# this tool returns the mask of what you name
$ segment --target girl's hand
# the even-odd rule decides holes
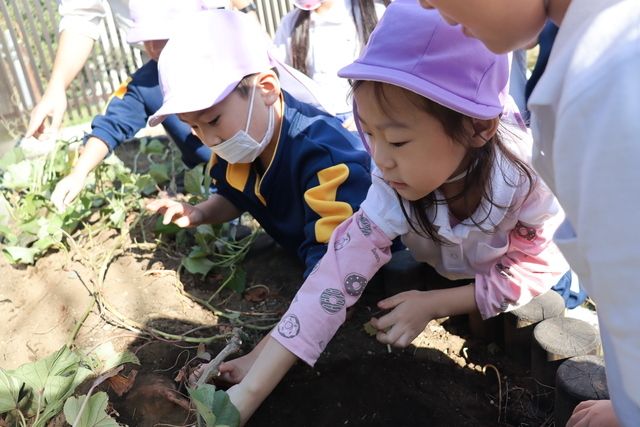
[[[156,212],[163,215],[163,224],[168,224],[172,222],[180,227],[195,227],[201,224],[204,218],[204,213],[196,207],[186,203],[177,202],[177,201],[169,199],[157,199],[147,204],[146,209],[152,212]]]
[[[388,344],[399,347],[406,347],[423,331],[426,326],[436,315],[433,308],[434,306],[428,292],[414,291],[403,292],[383,300],[378,303],[378,307],[382,309],[393,309],[391,312],[378,319],[372,317],[371,322],[372,326],[379,330],[376,337],[382,344]]]

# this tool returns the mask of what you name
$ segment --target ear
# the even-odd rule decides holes
[[[474,118],[471,119],[471,124],[473,128],[473,131],[471,139],[471,143],[472,147],[477,148],[481,147],[487,143],[496,133],[498,129],[500,119],[501,118],[497,117],[492,119],[487,120],[483,120]]]
[[[270,70],[270,71],[260,73],[257,77],[256,84],[260,94],[266,105],[270,106],[280,99],[281,90],[280,83],[278,78],[274,71]]]

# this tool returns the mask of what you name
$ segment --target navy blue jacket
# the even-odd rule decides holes
[[[158,110],[162,104],[163,96],[160,88],[156,61],[150,60],[139,69],[115,91],[108,103],[104,114],[96,116],[92,122],[92,132],[85,136],[85,140],[92,136],[104,141],[111,151],[121,143],[133,138],[138,131],[146,126],[148,118]],[[177,116],[171,114],[162,123],[165,129],[181,152],[183,161],[187,167],[191,168],[199,164],[208,162],[211,155],[210,149],[201,142],[191,131],[191,127],[179,120]]]
[[[305,278],[325,253],[327,244],[334,229],[358,209],[370,186],[370,156],[365,152],[354,149],[358,144],[357,137],[345,129],[339,120],[308,104],[303,103],[284,92],[284,112],[280,136],[271,163],[261,177],[253,164],[229,164],[221,158],[213,157],[211,173],[219,193],[230,201],[240,210],[249,212],[274,240],[297,255],[305,264]]]

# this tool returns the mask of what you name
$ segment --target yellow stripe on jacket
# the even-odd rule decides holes
[[[317,173],[319,185],[309,189],[304,194],[304,198],[308,206],[321,217],[315,222],[315,233],[317,242],[328,243],[333,230],[342,222],[353,214],[353,210],[350,204],[342,201],[336,201],[337,189],[349,178],[349,168],[344,164],[338,164],[322,170]]]

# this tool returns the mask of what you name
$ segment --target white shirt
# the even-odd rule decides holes
[[[529,104],[535,141],[534,166],[555,193],[566,212],[567,220],[556,234],[556,241],[589,294],[596,302],[605,356],[609,391],[618,417],[625,426],[637,426],[640,421],[640,320],[640,228],[636,222],[640,212],[640,0],[573,0],[562,23],[545,72],[532,95]]]
[[[68,30],[81,33],[95,40],[99,39],[101,24],[110,9],[113,13],[117,26],[125,31],[132,27],[132,23],[129,12],[129,0],[59,0],[59,11],[61,18],[59,25],[59,31]]]
[[[430,264],[443,276],[452,280],[465,279],[475,279],[476,289],[476,303],[484,319],[525,304],[535,296],[551,288],[570,268],[551,240],[554,233],[564,218],[564,214],[557,200],[541,180],[537,179],[530,194],[528,182],[524,181],[516,167],[497,152],[496,162],[491,171],[491,196],[493,204],[484,199],[471,217],[482,229],[469,219],[455,225],[451,224],[449,210],[447,204],[440,204],[427,210],[427,216],[431,218],[438,234],[448,244],[440,244],[415,232],[406,220],[396,193],[379,178],[372,177],[372,185],[360,209],[391,239],[400,236],[416,260]],[[513,127],[503,134],[514,133],[522,138],[503,138],[505,145],[522,159],[528,162],[531,151],[531,139]],[[514,231],[530,231],[537,237],[524,246],[513,236]],[[517,279],[509,282],[495,278],[501,274],[515,275]],[[404,201],[404,210],[413,218],[409,205]],[[444,196],[436,191],[438,199],[443,200]],[[506,269],[502,262],[512,265]],[[499,266],[506,271],[496,270]],[[528,271],[535,264],[534,271]],[[505,256],[510,259],[502,261]]]
[[[364,44],[360,41],[357,29],[351,11],[351,0],[336,0],[331,8],[322,13],[311,12],[310,16],[309,31],[309,49],[307,57],[307,66],[309,75],[322,89],[331,101],[331,109],[337,113],[346,113],[351,111],[352,103],[349,97],[350,87],[348,80],[338,77],[337,73],[339,69],[350,64],[359,57],[361,49]],[[287,14],[280,23],[274,39],[274,43],[278,50],[281,58],[287,65],[292,65],[291,43],[294,25],[299,16],[300,10],[296,8]],[[379,20],[385,9],[381,3],[375,2],[375,9]],[[359,11],[356,7],[356,16],[359,17]]]

